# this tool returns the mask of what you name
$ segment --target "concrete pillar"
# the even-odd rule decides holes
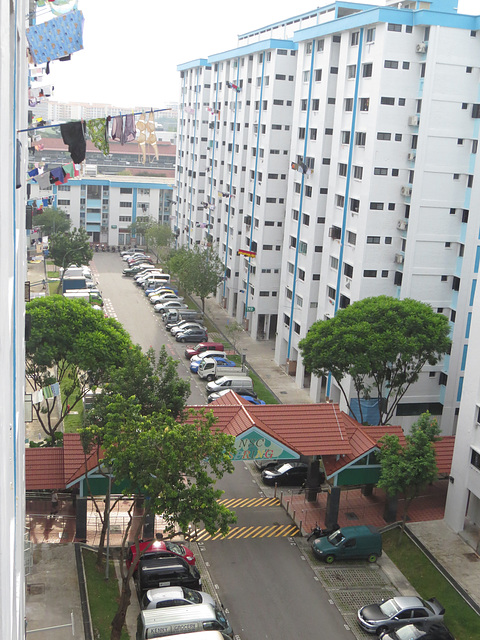
[[[387,494],[386,499],[385,507],[383,517],[386,522],[393,522],[397,521],[398,497],[397,493],[393,496]]]
[[[87,498],[83,497],[77,497],[76,502],[76,527],[75,540],[79,542],[86,542],[87,538]]]
[[[155,515],[151,513],[147,513],[145,521],[143,528],[143,539],[147,539],[146,540],[154,538]]]
[[[306,488],[306,498],[307,502],[315,502],[317,498],[318,491],[320,484],[320,475],[319,462],[316,457],[309,458],[309,463],[307,475]]]
[[[338,522],[339,509],[340,497],[340,487],[333,487],[327,497],[326,515],[325,522],[325,527],[328,529],[333,528]]]
[[[374,485],[372,484],[366,484],[368,485],[364,485],[361,490],[362,495],[368,497],[372,496],[373,492]]]

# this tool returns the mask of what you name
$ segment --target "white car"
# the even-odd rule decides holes
[[[205,351],[201,353],[190,358],[190,362],[193,363],[199,363],[205,358],[219,357],[226,358],[226,353],[224,352],[212,351]]]
[[[165,311],[176,309],[187,309],[188,305],[181,302],[177,300],[172,300],[164,302],[158,303],[154,305],[154,311],[158,313],[162,313]]]
[[[159,293],[153,296],[149,296],[148,298],[151,304],[155,304],[170,300],[177,300],[183,302],[185,299],[170,291],[166,291],[165,293]]]
[[[187,321],[184,323],[182,323],[182,326],[180,326],[172,328],[171,333],[174,337],[175,336],[179,333],[191,328],[198,328],[205,329],[205,328],[201,323],[192,321]]]
[[[186,587],[175,586],[165,587],[148,590],[143,597],[141,605],[143,610],[147,610],[172,606],[192,604],[210,604],[215,607],[215,601],[210,595],[204,592],[194,590]]]

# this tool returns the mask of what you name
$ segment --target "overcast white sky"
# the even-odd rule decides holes
[[[161,107],[170,102],[177,102],[179,94],[179,75],[175,67],[179,64],[231,49],[236,47],[238,35],[311,10],[325,3],[318,0],[224,0],[169,0],[79,0],[78,7],[84,13],[84,50],[73,54],[70,62],[54,62],[46,82],[55,86],[53,99],[60,101],[109,103],[121,107],[145,106]],[[480,14],[480,0],[458,0],[458,13]]]

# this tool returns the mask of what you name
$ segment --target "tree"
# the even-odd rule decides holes
[[[238,351],[236,345],[239,334],[244,331],[243,326],[236,321],[232,321],[234,322],[229,322],[225,328],[228,337],[232,344],[234,351]]]
[[[89,390],[99,386],[109,375],[109,369],[121,366],[132,345],[129,335],[115,319],[104,317],[102,312],[93,308],[83,300],[66,298],[62,296],[55,295],[42,298],[36,298],[27,304],[27,312],[31,317],[31,334],[26,344],[26,369],[27,381],[33,391],[47,388],[58,381],[63,395],[54,395],[51,399],[32,404],[43,431],[54,443],[56,431],[60,426],[66,414],[78,404]]]
[[[379,454],[381,466],[380,478],[377,484],[379,488],[383,489],[390,495],[403,494],[404,500],[401,533],[403,533],[410,505],[424,487],[435,480],[438,476],[435,450],[433,444],[438,438],[440,431],[437,421],[427,412],[420,416],[419,420],[412,425],[410,434],[405,436],[406,445],[402,446],[397,435],[385,435],[380,441],[380,450]]]
[[[236,517],[218,501],[223,492],[215,488],[215,482],[225,474],[233,471],[232,457],[234,449],[234,439],[214,427],[215,420],[212,412],[204,409],[190,412],[187,420],[177,423],[172,416],[164,413],[153,413],[148,416],[141,415],[141,409],[134,398],[127,398],[117,395],[110,404],[106,421],[101,426],[91,425],[85,429],[90,439],[102,443],[103,461],[111,470],[116,479],[127,481],[136,495],[146,497],[149,513],[161,514],[167,523],[167,529],[173,532],[178,526],[184,533],[191,524],[203,523],[207,531],[226,533]],[[128,530],[124,537],[120,556],[121,590],[118,609],[112,622],[111,640],[119,640],[131,596],[130,580],[136,565],[132,564],[127,572],[124,560],[124,553],[128,534]],[[138,549],[138,529],[135,534],[135,543]]]
[[[178,362],[168,355],[164,346],[162,346],[157,360],[153,348],[145,356],[138,345],[127,352],[125,362],[119,367],[109,371],[108,379],[103,385],[101,393],[95,395],[93,404],[85,418],[85,424],[100,427],[106,423],[112,400],[118,394],[124,397],[130,397],[140,408],[142,415],[150,415],[156,412],[168,414],[177,419],[183,415],[190,390],[189,382],[181,378],[177,371]],[[104,546],[110,511],[116,504],[110,505],[110,498],[108,494],[102,506],[91,495],[102,525],[97,554],[97,566],[102,566]],[[93,443],[84,432],[82,439],[85,453],[89,453],[93,444],[100,448],[102,442]],[[99,472],[107,478],[108,474],[100,467]]]
[[[209,247],[202,249],[196,246],[193,250],[189,250],[182,248],[174,253],[169,262],[169,270],[176,275],[182,288],[188,294],[195,294],[202,300],[202,311],[205,311],[205,301],[208,296],[215,293],[224,276],[224,265],[213,247]]]
[[[55,233],[62,234],[68,232],[71,226],[71,221],[65,211],[53,207],[49,207],[43,209],[41,214],[37,214],[34,218],[33,223],[34,227],[42,227],[42,236],[50,236]]]
[[[90,244],[90,239],[85,229],[81,228],[65,233],[55,233],[50,237],[49,248],[50,255],[55,265],[61,269],[61,283],[63,279],[63,272],[70,266],[74,264],[80,265],[89,263],[93,257],[93,253]]]
[[[154,223],[150,225],[145,234],[147,245],[152,245],[157,255],[164,260],[168,260],[168,255],[172,245],[173,237],[174,237],[171,229],[169,225],[161,223]]]
[[[379,296],[361,300],[338,312],[334,318],[314,323],[299,344],[306,370],[318,376],[326,375],[330,372],[338,384],[350,410],[354,415],[347,392],[341,383],[345,376],[351,376],[360,408],[360,423],[363,419],[360,398],[378,397],[380,404],[380,424],[388,423],[409,386],[417,381],[424,364],[435,365],[450,348],[449,328],[448,319],[442,314],[436,314],[429,305],[412,299],[399,300],[391,297]]]

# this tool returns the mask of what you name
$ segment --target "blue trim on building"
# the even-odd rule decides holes
[[[467,317],[466,325],[465,338],[468,339],[469,339],[470,335],[471,324],[472,318],[472,312],[468,312]]]
[[[301,227],[303,212],[303,203],[304,191],[305,175],[302,171],[300,197],[297,228],[297,238],[295,254],[294,270],[293,277],[292,296],[290,314],[287,353],[287,361],[290,357],[290,354],[292,338],[294,309],[296,293],[296,285],[298,265],[298,259],[300,240]],[[305,137],[303,155],[303,161],[305,162],[307,155],[307,151],[309,135],[309,126],[311,99],[313,80],[315,49],[315,40],[312,45],[308,92],[305,131]]]
[[[136,223],[137,215],[137,207],[138,195],[137,188],[133,188],[132,205],[132,224]],[[134,226],[130,237],[135,238],[136,236],[135,227]]]
[[[191,69],[200,66],[208,66],[208,59],[199,58],[188,62],[177,65],[177,70],[179,71],[183,71]]]
[[[457,392],[457,396],[456,401],[460,403],[462,395],[464,378],[462,375],[459,379]]]
[[[476,289],[477,281],[478,280],[474,279],[472,281],[471,288],[469,304],[469,306],[473,306]]]
[[[213,64],[224,60],[243,56],[272,49],[279,49],[298,50],[298,45],[291,40],[275,39],[267,39],[262,41],[250,44],[209,56],[208,60],[210,64]]]
[[[255,160],[253,193],[252,197],[251,220],[249,244],[249,248],[251,251],[253,237],[255,204],[256,194],[257,176],[259,152],[259,145],[261,134],[261,121],[263,110],[262,106],[263,98],[264,79],[265,61],[265,53],[262,58],[262,64],[261,81],[259,101],[259,111],[257,123],[257,136]],[[245,307],[244,318],[246,318],[247,314],[249,290],[249,283],[251,258],[249,258],[248,263],[246,288],[245,293]]]
[[[465,370],[466,360],[468,352],[468,346],[466,343],[463,347],[462,357],[461,364],[461,371],[463,371]]]

